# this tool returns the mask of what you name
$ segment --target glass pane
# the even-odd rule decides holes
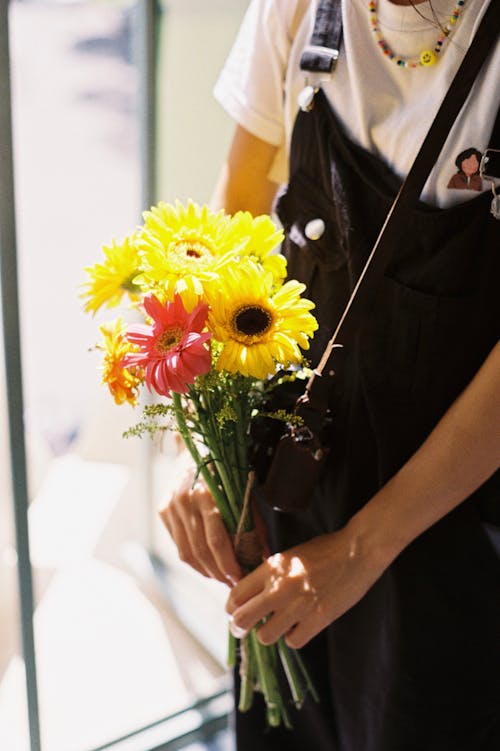
[[[99,312],[94,319],[83,313],[78,286],[86,279],[82,269],[99,260],[101,246],[130,232],[145,207],[140,205],[139,75],[136,54],[137,9],[133,0],[11,0],[11,45],[22,336],[30,501],[30,529],[36,600],[35,626],[43,751],[90,751],[188,706],[227,685],[226,656],[225,587],[198,576],[178,560],[155,508],[175,484],[184,467],[172,435],[160,443],[122,439],[122,432],[141,417],[127,406],[117,407],[99,381],[100,355],[95,349],[100,323],[116,315]],[[212,98],[212,89],[247,3],[243,0],[184,1],[164,2],[159,38],[159,197],[166,200],[191,196],[200,203],[208,200],[234,126]],[[0,747],[28,751],[23,672],[18,648],[17,587],[9,492],[1,486],[0,509]],[[8,478],[5,430],[0,430],[0,478]],[[186,38],[195,52],[185,59]]]
[[[213,88],[233,41],[249,0],[163,0],[163,8],[167,11],[161,32],[160,81],[158,100],[159,120],[159,195],[166,201],[191,198],[199,203],[209,200],[219,171],[226,155],[234,124],[213,97]]]
[[[0,313],[0,403],[2,407],[0,411],[0,748],[15,748],[19,740],[19,734],[13,732],[12,724],[10,720],[13,714],[19,714],[23,725],[28,721],[24,714],[26,710],[26,701],[23,668],[20,645],[20,634],[17,566],[10,471],[10,459],[7,420],[7,411],[5,405],[5,378],[3,348],[3,332]]]
[[[172,441],[153,451],[145,442],[122,439],[122,432],[140,417],[126,406],[119,409],[99,382],[98,326],[110,314],[84,315],[78,293],[85,276],[82,269],[99,260],[101,246],[130,232],[140,216],[139,81],[134,42],[136,19],[135,4],[126,0],[69,1],[11,0],[11,36],[22,337],[30,500],[30,531],[36,595],[35,628],[43,751],[88,751],[157,721],[226,685],[225,654],[224,591],[194,577],[178,563],[170,567],[167,535],[156,522],[156,492],[150,493],[149,462],[152,458],[161,493],[180,470]],[[28,751],[27,730],[22,698],[23,676],[17,654],[18,627],[15,618],[15,557],[10,536],[3,540],[10,523],[2,504],[0,511],[2,578],[8,570],[9,584],[1,587],[2,626],[0,644],[0,698],[0,747]],[[199,612],[187,609],[185,581],[192,579],[188,596],[196,592],[197,603],[207,610],[203,632],[190,633],[189,626],[200,624]],[[163,57],[159,90],[166,67],[172,62]],[[215,164],[215,156],[206,178],[207,191]],[[148,555],[158,538],[155,558]]]

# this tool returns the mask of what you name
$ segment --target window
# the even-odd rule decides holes
[[[245,7],[246,2],[167,2],[116,0],[10,0],[9,12],[20,310],[31,559],[34,588],[34,618],[39,718],[42,751],[90,751],[100,748],[186,748],[205,731],[213,734],[224,726],[230,706],[225,659],[224,587],[203,580],[178,561],[166,534],[156,518],[156,505],[182,468],[172,437],[159,444],[120,437],[123,431],[140,418],[126,407],[117,408],[98,382],[99,353],[94,347],[100,314],[93,321],[82,313],[77,287],[84,281],[83,267],[96,262],[101,245],[129,232],[138,220],[154,174],[159,198],[207,200],[233,127],[211,99],[211,89]],[[0,747],[20,751],[30,749],[19,626],[16,565],[17,560],[9,476],[9,441],[3,408],[0,421]],[[156,37],[156,89],[144,76],[144,39],[151,50]],[[149,114],[156,112],[157,152]],[[186,38],[195,53],[184,59]],[[4,61],[0,75],[5,81],[9,72]],[[154,23],[145,36],[144,18]],[[0,376],[0,399],[7,392]],[[20,571],[30,571],[24,555]],[[32,731],[31,751],[37,748]]]

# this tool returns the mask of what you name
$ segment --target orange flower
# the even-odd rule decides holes
[[[125,356],[135,351],[136,347],[127,340],[122,320],[120,318],[113,324],[103,324],[100,328],[103,338],[102,348],[105,354],[102,366],[102,382],[106,383],[116,403],[120,405],[127,402],[133,406],[137,404],[140,385],[144,382],[144,371],[135,365],[131,367],[125,366],[123,362]]]

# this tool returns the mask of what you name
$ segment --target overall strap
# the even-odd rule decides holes
[[[301,57],[300,64],[301,70],[313,73],[322,73],[331,74],[335,67],[339,55],[342,33],[342,5],[341,0],[319,0],[315,20],[314,28],[309,45],[305,47]]]
[[[497,113],[495,121],[492,130],[489,142],[489,147],[492,148],[500,149],[500,108],[499,106]]]
[[[493,195],[490,211],[496,220],[500,220],[500,194],[497,194],[497,182],[500,178],[500,108],[499,106],[488,146],[483,153],[480,161],[479,172],[480,176],[490,182]]]

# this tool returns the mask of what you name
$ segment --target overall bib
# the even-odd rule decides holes
[[[308,699],[300,712],[293,712],[294,730],[266,729],[262,702],[235,719],[239,751],[499,751],[500,739],[500,560],[487,532],[488,526],[500,523],[500,486],[498,472],[471,497],[407,547],[359,603],[301,650],[321,696],[320,705]],[[410,457],[475,374],[500,336],[500,223],[490,215],[491,193],[486,192],[456,207],[440,210],[420,202],[407,218],[407,233],[394,255],[353,345],[338,359],[331,400],[334,423],[328,466],[308,510],[287,515],[263,506],[272,550],[281,550],[343,526]],[[385,163],[349,139],[320,88],[310,112],[299,111],[292,136],[289,184],[278,200],[277,211],[286,233],[284,248],[290,276],[307,284],[306,296],[315,301],[319,328],[307,358],[315,366],[340,316],[399,187],[400,180]],[[308,239],[305,229],[310,220],[322,218],[326,229],[317,240]],[[490,145],[500,147],[497,127]]]

